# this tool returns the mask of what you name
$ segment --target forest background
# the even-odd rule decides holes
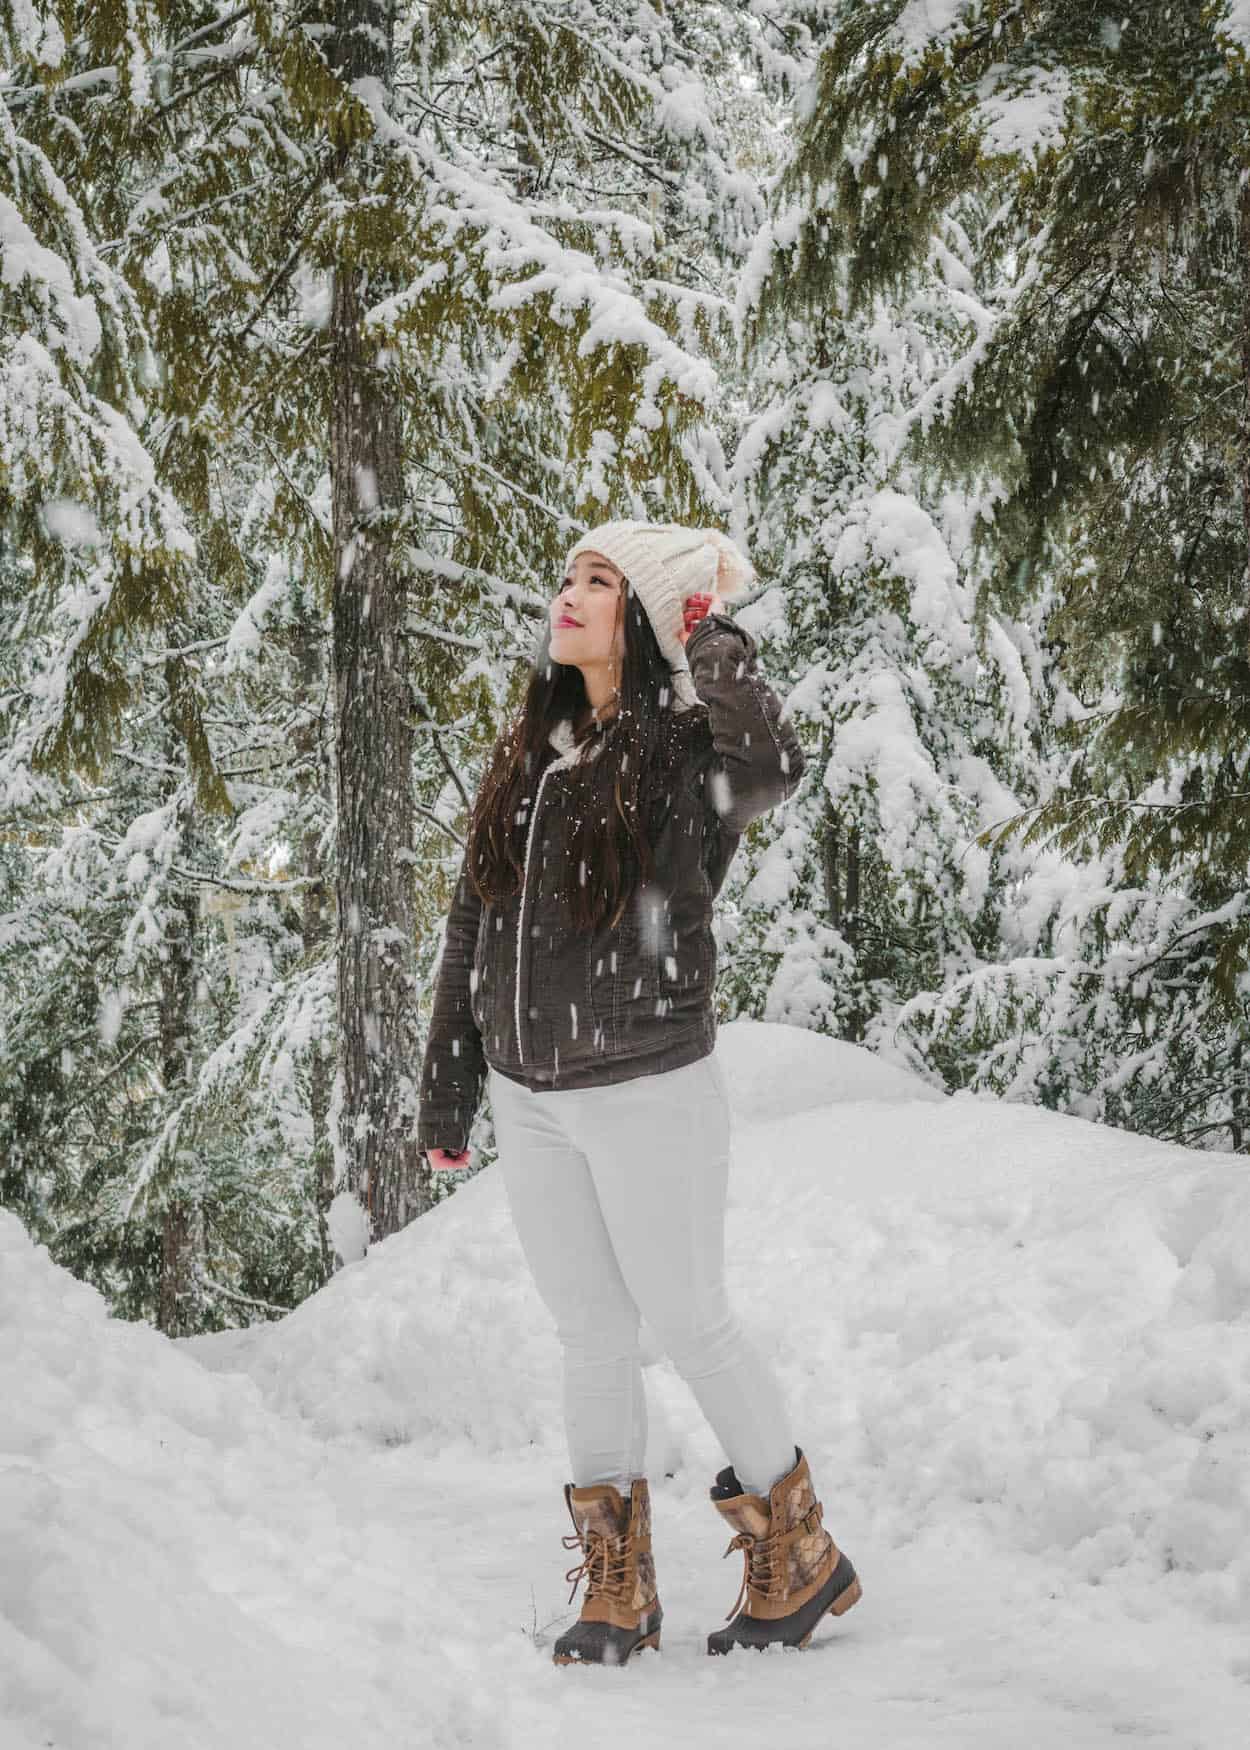
[[[719,1014],[781,1021],[861,1044],[949,1091],[966,1087],[1202,1148],[1250,1149],[1247,944],[1250,919],[1250,0],[1103,6],[1084,0],[673,0],[55,4],[0,0],[0,1201],[118,1313],[180,1336],[282,1316],[364,1248],[455,1192],[414,1149],[417,1076],[446,909],[483,758],[521,691],[571,539],[610,514],[723,526],[755,559],[760,583],[739,609],[810,756],[799,794],[749,830],[718,904]],[[484,1109],[478,1160],[494,1158]]]

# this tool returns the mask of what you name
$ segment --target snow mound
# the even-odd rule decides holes
[[[342,1267],[324,1288],[281,1321],[236,1332],[185,1339],[180,1345],[209,1367],[243,1369],[263,1388],[268,1403],[282,1414],[304,1418],[316,1434],[386,1446],[416,1445],[420,1450],[460,1448],[482,1460],[540,1445],[554,1455],[560,1448],[561,1417],[550,1318],[536,1292],[512,1225],[501,1176],[490,1168],[463,1182],[454,1194],[404,1231],[370,1248],[363,1260]]]
[[[278,1324],[190,1340],[188,1346],[210,1367],[244,1367],[263,1387],[274,1408],[305,1417],[319,1434],[383,1444],[419,1443],[486,1456],[530,1448],[543,1450],[554,1465],[563,1451],[561,1389],[551,1318],[538,1296],[516,1237],[499,1173],[489,1170],[461,1183],[454,1196],[338,1273],[323,1290]],[[944,1102],[947,1097],[863,1049],[776,1024],[737,1020],[719,1028],[716,1050],[727,1073],[736,1136],[747,1137],[751,1125],[814,1109],[827,1121],[829,1108],[854,1100]],[[644,1354],[659,1358],[644,1321]],[[652,1456],[658,1461],[666,1449],[662,1426]]]
[[[765,1122],[809,1109],[862,1101],[942,1103],[948,1096],[909,1071],[886,1061],[867,1049],[799,1028],[740,1018],[719,1025],[715,1049],[729,1080],[734,1117],[746,1122]]]
[[[655,1440],[648,1453],[665,1619],[663,1656],[571,1687],[548,1647],[581,1605],[568,1599],[560,1351],[515,1239],[498,1171],[488,1169],[276,1324],[178,1343],[108,1317],[99,1296],[53,1265],[11,1215],[0,1213],[0,1736],[3,1750],[323,1746],[626,1747],[640,1736],[745,1750],[780,1725],[792,1750],[828,1743],[830,1695],[847,1732],[886,1737],[895,1750],[989,1750],[1010,1735],[1041,1746],[1105,1750],[1128,1739],[1214,1750],[1244,1743],[1250,1562],[1250,1175],[1242,1157],[1197,1152],[988,1097],[865,1096],[870,1066],[790,1028],[735,1024],[722,1030],[736,1123],[726,1248],[733,1300],[746,1328],[774,1362],[831,1528],[864,1576],[865,1602],[802,1656],[707,1661],[702,1642],[738,1588],[706,1492],[725,1455],[667,1361],[645,1375]],[[757,1118],[769,1082],[810,1093],[824,1075],[825,1102]]]
[[[322,1480],[324,1453],[298,1429],[281,1423],[246,1376],[216,1377],[151,1327],[111,1319],[100,1295],[53,1264],[11,1213],[0,1210],[0,1732],[2,1750],[168,1750],[168,1746],[299,1746],[301,1750],[340,1750],[343,1742],[383,1744],[406,1706],[405,1745],[501,1744],[488,1712],[431,1652],[406,1643],[414,1605],[387,1526],[355,1514],[343,1520],[334,1479]],[[444,1627],[470,1646],[474,1624],[452,1600],[441,1601]]]
[[[754,1123],[742,1109],[769,1084],[801,1088],[865,1052],[831,1052],[793,1028],[753,1023],[724,1028],[736,1127],[726,1246],[735,1305],[783,1376],[804,1450],[834,1457],[845,1517],[894,1549],[929,1534],[1036,1556],[1074,1582],[1138,1586],[1143,1610],[1152,1587],[1214,1621],[1250,1616],[1250,1175],[1240,1158],[1183,1149],[1041,1110],[971,1095],[933,1100],[909,1077],[903,1102],[841,1101]],[[525,1452],[563,1475],[559,1348],[515,1237],[499,1172],[488,1168],[427,1217],[377,1247],[286,1319],[236,1339],[193,1339],[206,1364],[245,1366],[274,1408],[306,1418],[318,1434],[490,1460]],[[688,1431],[679,1444],[683,1473],[724,1461],[668,1362],[646,1374],[664,1428],[671,1410]],[[749,1070],[732,1057],[752,1044]]]

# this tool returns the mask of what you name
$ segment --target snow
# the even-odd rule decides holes
[[[910,495],[885,488],[877,490],[862,505],[862,526],[850,522],[833,557],[836,567],[864,565],[873,556],[881,561],[907,583],[912,617],[924,641],[922,652],[926,669],[937,669],[956,659],[966,664],[976,657],[969,625],[967,589],[958,582],[957,570],[939,530],[923,507]]]
[[[70,270],[62,256],[41,244],[10,197],[0,192],[0,285],[11,291],[24,291],[30,302],[46,319],[43,339],[49,348],[62,349],[74,364],[85,369],[98,350],[103,333],[94,297],[77,293]],[[44,351],[31,335],[22,336],[36,354]]]
[[[886,46],[900,56],[901,66],[905,69],[933,53],[938,46],[968,30],[969,0],[906,0],[885,40]]]
[[[84,546],[97,547],[104,544],[103,533],[91,507],[69,497],[49,497],[43,501],[41,509],[45,524],[51,536],[69,546]]]
[[[1041,155],[1062,145],[1069,103],[1072,97],[1072,81],[1065,67],[1029,67],[1021,70],[1001,64],[986,71],[975,88],[980,125],[984,131],[983,148],[988,155],[1017,155],[1035,164]]]
[[[647,1368],[656,1565],[666,1615],[662,1649],[614,1671],[554,1667],[550,1643],[581,1607],[569,1598],[558,1346],[515,1239],[497,1169],[488,1168],[277,1323],[177,1342],[108,1316],[99,1294],[54,1266],[7,1211],[0,1224],[0,1745],[5,1750],[166,1750],[444,1746],[614,1748],[638,1743],[817,1749],[841,1734],[904,1750],[1022,1745],[1086,1750],[1133,1742],[1208,1750],[1244,1744],[1250,1669],[1250,1183],[1243,1158],[1181,1148],[990,1096],[945,1096],[858,1048],[783,1026],[737,1020],[718,1033],[736,1129],[726,1247],[735,1304],[778,1368],[831,1530],[861,1571],[864,1600],[841,1622],[824,1619],[809,1650],[707,1658],[703,1638],[729,1611],[741,1573],[706,1493],[723,1458],[687,1387],[662,1358]]]
[[[1250,0],[1225,0],[1222,18],[1216,20],[1216,29],[1245,54],[1250,55]]]
[[[828,1109],[856,1101],[891,1102],[944,1102],[945,1096],[914,1075],[854,1045],[798,1028],[780,1030],[776,1025],[743,1018],[719,1027],[716,1050],[732,1089],[735,1120],[763,1124],[811,1109],[828,1115]]]
[[[272,619],[278,619],[291,586],[291,561],[286,553],[274,553],[266,559],[264,581],[244,605],[227,634],[220,669],[222,675],[255,668],[264,654],[266,636]]]
[[[369,1224],[368,1213],[357,1196],[346,1190],[335,1195],[326,1212],[326,1225],[332,1247],[338,1258],[344,1262],[356,1262],[366,1257],[369,1241]]]

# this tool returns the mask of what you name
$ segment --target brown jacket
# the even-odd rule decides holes
[[[568,788],[563,777],[579,754],[566,719],[551,734],[530,812],[522,891],[499,906],[482,906],[462,864],[447,922],[421,1079],[417,1146],[457,1151],[467,1145],[487,1066],[534,1089],[556,1090],[609,1083],[678,1068],[714,1049],[717,952],[711,925],[713,903],[747,824],[793,794],[806,763],[794,728],[758,670],[755,641],[739,623],[715,613],[700,621],[685,644],[691,678],[701,700],[688,764],[653,843],[656,875],[649,894],[636,894],[615,928],[571,931],[562,899],[573,877],[564,862],[559,825]]]

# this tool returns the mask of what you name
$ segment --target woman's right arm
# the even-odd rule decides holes
[[[466,1147],[480,1098],[486,1068],[481,1038],[472,1014],[471,981],[482,903],[467,875],[465,850],[447,918],[421,1077],[417,1137],[418,1148],[424,1151],[434,1148],[457,1152]]]

